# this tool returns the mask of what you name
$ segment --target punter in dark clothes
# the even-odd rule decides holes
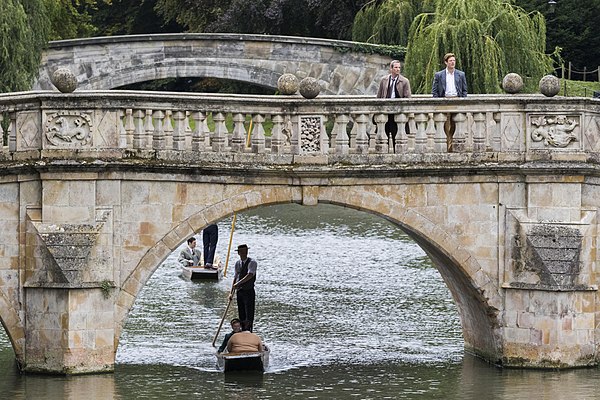
[[[237,251],[240,257],[235,266],[234,284],[233,286],[236,291],[239,318],[251,333],[252,332],[255,309],[255,292],[254,285],[256,278],[257,262],[248,257],[248,247],[246,244],[238,245]]]

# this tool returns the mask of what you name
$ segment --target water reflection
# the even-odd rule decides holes
[[[272,350],[269,371],[263,376],[225,376],[216,370],[212,340],[226,304],[233,271],[222,282],[191,282],[180,278],[175,253],[156,271],[137,300],[121,338],[114,374],[68,377],[20,376],[14,364],[14,355],[5,336],[0,333],[0,399],[109,398],[185,399],[194,398],[272,399],[293,398],[329,399],[336,398],[381,399],[464,399],[596,398],[599,394],[595,382],[600,377],[597,369],[556,372],[501,370],[463,353],[463,345],[457,311],[442,280],[423,252],[394,225],[376,216],[334,206],[302,207],[294,205],[261,208],[239,215],[233,244],[248,243],[251,256],[258,260],[256,332],[268,342]],[[219,222],[220,239],[217,251],[225,259],[230,228],[230,220]],[[229,328],[225,325],[217,344]],[[232,252],[230,267],[237,258]],[[228,319],[235,315],[233,306]]]

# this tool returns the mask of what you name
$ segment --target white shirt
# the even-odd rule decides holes
[[[458,95],[454,78],[454,70],[451,74],[446,68],[446,80],[445,97],[454,97],[458,96]]]
[[[390,80],[390,84],[388,88],[389,91],[390,87],[392,91],[391,92],[390,98],[396,98],[396,89],[395,91],[396,82],[398,78],[398,76],[397,75],[394,79],[393,75]]]

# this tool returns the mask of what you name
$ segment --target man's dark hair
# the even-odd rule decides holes
[[[241,321],[237,318],[233,318],[230,322],[231,326],[232,325],[235,323],[240,323],[241,325]]]
[[[191,238],[187,239],[187,244],[191,244],[192,242],[196,241],[196,238],[194,237],[189,237]]]

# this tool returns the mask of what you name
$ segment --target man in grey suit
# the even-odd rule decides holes
[[[447,53],[444,57],[445,69],[437,72],[435,74],[432,86],[432,93],[433,97],[443,97],[448,98],[463,97],[467,97],[467,83],[465,73],[455,68],[456,60],[454,53]],[[446,114],[447,119],[444,125],[444,129],[447,137],[447,146],[448,152],[452,152],[452,140],[456,127],[451,114]]]
[[[201,251],[196,248],[196,240],[194,237],[190,237],[187,241],[187,245],[180,253],[178,260],[181,265],[185,267],[198,266],[200,265]]]

